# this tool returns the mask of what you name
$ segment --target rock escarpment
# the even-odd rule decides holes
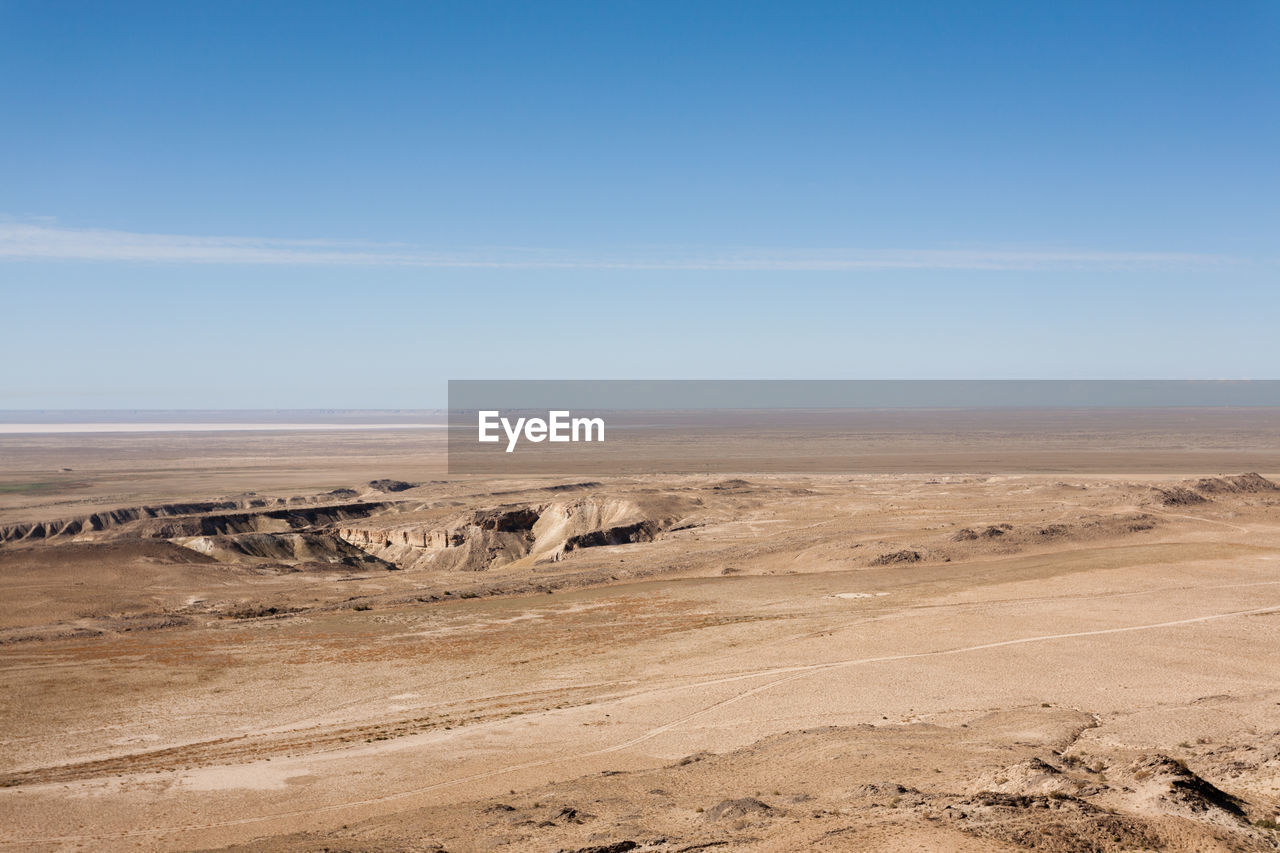
[[[347,525],[337,529],[341,539],[401,568],[424,568],[477,571],[525,560],[535,563],[558,560],[573,551],[585,548],[651,541],[674,522],[675,516],[666,505],[645,507],[628,500],[589,497],[570,501],[508,506],[460,513],[439,523],[408,522],[396,524]]]
[[[394,502],[366,502],[320,503],[318,499],[245,497],[215,501],[153,505],[102,510],[85,516],[46,521],[22,522],[0,526],[0,543],[105,534],[94,538],[156,538],[297,530],[335,524],[355,518],[361,518],[398,508]]]

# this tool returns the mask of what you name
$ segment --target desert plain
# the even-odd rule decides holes
[[[0,435],[0,848],[17,850],[516,851],[1179,851],[1280,850],[1280,420],[1270,411],[1205,419],[1171,415],[1139,423],[1076,423],[1052,440],[1024,425],[1010,434],[868,430],[857,447],[809,444],[805,458],[864,452],[867,471],[657,472],[591,477],[449,476],[438,429]]]

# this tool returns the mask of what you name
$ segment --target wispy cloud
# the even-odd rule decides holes
[[[1107,269],[1160,266],[1217,265],[1234,260],[1220,255],[1172,252],[1102,251],[1071,249],[673,249],[606,252],[524,248],[476,249],[444,252],[402,244],[239,237],[218,237],[67,228],[38,222],[0,222],[0,261],[53,261],[310,266],[384,266],[440,268],[759,271],[839,271],[909,269],[956,270],[1031,270],[1073,268]]]

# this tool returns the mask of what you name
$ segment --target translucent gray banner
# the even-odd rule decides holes
[[[1216,470],[1224,465],[1274,470],[1280,463],[1280,381],[958,381],[706,380],[641,381],[455,380],[449,383],[449,470],[451,474],[605,476],[650,473],[1060,471],[1109,471]]]

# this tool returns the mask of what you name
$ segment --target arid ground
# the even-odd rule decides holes
[[[448,477],[440,431],[0,436],[0,848],[42,850],[492,851],[1280,850],[1280,456],[1265,422],[1221,445],[1166,423],[1119,442],[1078,434],[1036,470],[1033,436],[1018,444],[1019,464],[1000,468],[1000,440],[956,438],[924,473],[912,465],[859,474],[644,474],[586,479]],[[908,445],[883,458],[919,459]]]

